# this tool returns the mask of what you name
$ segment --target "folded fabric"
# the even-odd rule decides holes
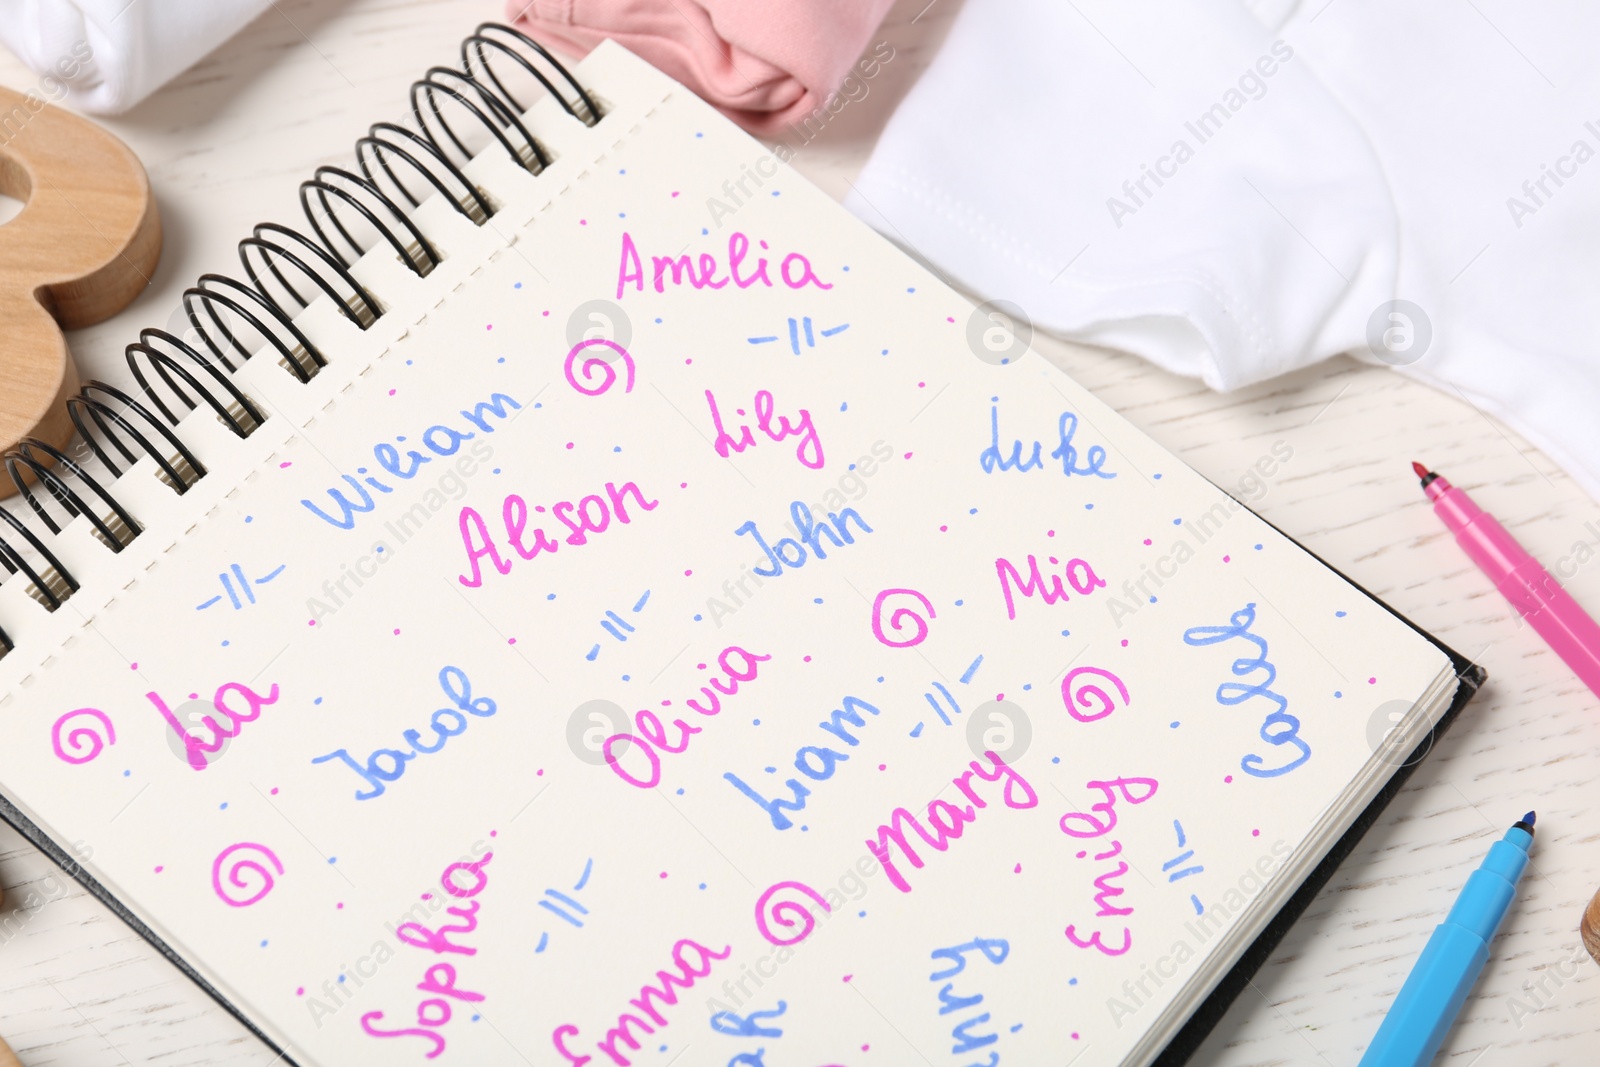
[[[828,102],[892,4],[892,0],[790,0],[780,3],[743,0],[521,0],[508,0],[506,16],[531,36],[581,54],[610,37],[690,87],[752,132],[772,134],[801,121]]]
[[[53,103],[69,96],[72,107],[92,113],[115,113],[127,110],[223,42],[269,6],[270,0],[154,0],[0,0],[0,41],[42,77],[37,93]]]
[[[857,213],[982,296],[1014,302],[1041,330],[1129,351],[1221,390],[1239,387],[1344,351],[1398,367],[1507,420],[1600,497],[1600,305],[1592,297],[1600,276],[1600,165],[1586,167],[1600,150],[1600,72],[1583,55],[1600,28],[1600,9],[1571,0],[1529,8],[1491,4],[1451,10],[1353,0],[1264,0],[1178,7],[1149,0],[967,0],[940,54],[892,119],[848,203]]]

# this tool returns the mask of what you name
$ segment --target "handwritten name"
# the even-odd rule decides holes
[[[793,824],[786,812],[804,810],[811,789],[793,777],[783,783],[790,788],[792,799],[775,797],[770,800],[733,773],[729,772],[722,776],[745,796],[765,811],[775,829],[782,830],[790,828]],[[829,719],[818,724],[821,729],[850,747],[859,746],[860,740],[848,727],[863,728],[867,723],[860,713],[864,711],[875,717],[881,713],[878,708],[853,696],[845,696],[841,702],[841,707],[832,711]],[[850,760],[848,754],[826,745],[809,745],[798,748],[792,763],[800,773],[813,782],[825,782],[833,777],[839,763]]]
[[[1009,954],[1009,943],[1003,939],[986,939],[980,937],[964,944],[934,950],[930,956],[936,961],[942,959],[952,961],[952,965],[930,975],[930,982],[946,982],[938,992],[939,1016],[981,1007],[985,997],[980,993],[969,996],[954,994],[954,983],[947,980],[963,973],[968,961],[967,953],[975,952],[992,964],[998,966],[1004,963]],[[995,1044],[999,1041],[998,1029],[986,1034],[973,1032],[975,1028],[991,1021],[991,1012],[983,1011],[956,1024],[951,1031],[953,1043],[950,1053],[963,1057],[982,1048]],[[999,1052],[991,1052],[988,1067],[997,1067],[1000,1061]]]
[[[690,255],[651,257],[654,291],[664,294],[670,272],[670,284],[676,288],[686,284],[696,289],[722,289],[731,282],[740,290],[756,286],[774,288],[767,257],[758,253],[753,269],[746,264],[751,252],[750,237],[736,230],[728,239],[725,274],[718,276],[725,267],[713,253],[700,253],[697,259]],[[645,290],[646,278],[640,254],[631,234],[625,231],[622,240],[616,297],[620,302],[631,285],[638,293]],[[795,290],[809,286],[822,290],[834,288],[816,275],[808,258],[800,252],[790,252],[782,258],[777,272],[784,287]],[[758,240],[760,251],[771,251],[767,241]]]
[[[1106,781],[1092,780],[1086,783],[1086,788],[1100,791],[1104,799],[1091,806],[1090,812],[1069,812],[1062,816],[1059,825],[1062,832],[1077,839],[1099,839],[1110,833],[1117,826],[1118,818],[1115,806],[1118,796],[1132,806],[1143,803],[1156,794],[1160,784],[1153,778],[1121,777]],[[1123,847],[1119,840],[1111,840],[1109,849],[1094,855],[1095,862],[1117,860],[1117,866],[1095,878],[1093,883],[1097,891],[1093,898],[1097,917],[1132,916],[1134,908],[1116,905],[1111,899],[1125,894],[1124,888],[1112,884],[1114,879],[1125,876],[1130,868],[1126,861],[1118,859]],[[1120,947],[1109,946],[1102,938],[1103,931],[1095,928],[1087,938],[1080,937],[1076,923],[1065,927],[1066,938],[1078,948],[1093,948],[1108,956],[1121,956],[1132,947],[1132,929],[1125,924],[1122,929],[1122,943]],[[1085,849],[1077,854],[1080,860],[1088,855]]]
[[[402,777],[409,762],[419,757],[440,752],[451,738],[463,734],[472,720],[467,717],[488,718],[498,711],[495,701],[487,697],[473,697],[471,684],[465,672],[455,666],[446,666],[438,673],[439,684],[453,705],[433,711],[429,722],[435,738],[431,743],[423,743],[421,730],[407,729],[401,735],[409,749],[378,748],[360,762],[342,748],[310,760],[314,765],[338,759],[372,787],[367,791],[357,790],[355,800],[366,801],[384,794],[388,784]]]
[[[788,417],[774,414],[775,401],[772,392],[760,390],[754,394],[755,428],[773,442],[778,443],[792,436],[800,436],[796,449],[796,458],[809,469],[821,469],[825,462],[822,446],[810,412],[803,408],[798,410],[798,422],[791,422]],[[726,430],[724,418],[712,391],[707,388],[705,395],[717,436],[713,444],[717,454],[725,458],[735,452],[742,453],[746,448],[755,447],[758,443],[749,425],[738,423],[739,437],[735,437]],[[734,413],[741,417],[747,416],[744,408],[737,408]]]
[[[421,467],[437,458],[454,456],[465,442],[476,437],[478,433],[491,434],[497,429],[489,418],[507,419],[507,409],[520,409],[521,405],[508,395],[496,392],[470,410],[462,409],[459,415],[477,430],[469,431],[441,424],[430,426],[420,436],[421,442],[431,455],[409,448],[402,452],[394,443],[378,443],[373,449],[375,461],[394,481],[408,481],[416,477]],[[326,510],[308,498],[300,501],[313,515],[338,528],[348,530],[355,526],[357,515],[374,511],[377,505],[369,487],[383,494],[393,493],[395,488],[369,473],[366,466],[356,469],[363,479],[343,474],[343,480],[356,495],[352,500],[341,486],[327,489],[331,510]],[[408,437],[398,436],[394,440],[404,445]]]
[[[210,733],[209,737],[190,731],[178,718],[157,692],[147,692],[147,698],[183,743],[187,761],[194,770],[201,771],[209,766],[206,754],[220,752],[227,740],[238,735],[244,723],[256,721],[264,706],[276,703],[279,697],[279,687],[274,683],[266,695],[259,694],[244,684],[235,682],[222,685],[215,691],[212,703],[214,708],[228,723],[222,726],[212,715],[201,716],[200,723]],[[231,707],[228,701],[231,696],[244,703],[244,708]]]
[[[757,575],[773,578],[780,576],[786,570],[799,570],[812,559],[824,560],[828,557],[824,537],[836,548],[855,544],[855,536],[849,528],[852,521],[864,534],[873,532],[854,508],[847,507],[839,512],[829,512],[825,520],[814,519],[810,507],[800,500],[791,504],[790,515],[796,537],[786,537],[770,544],[757,527],[754,520],[747,521],[733,532],[738,536],[750,535],[767,558],[769,566],[755,566],[750,569]]]
[[[1025,597],[1039,596],[1046,606],[1071,600],[1063,584],[1063,576],[1051,572],[1048,585],[1036,557],[1030,554],[1026,557],[1027,572],[1025,577],[1017,566],[1004,557],[995,559],[995,568],[1007,609],[1009,619],[1016,620],[1015,593]],[[1104,588],[1107,583],[1095,573],[1091,565],[1081,558],[1068,559],[1064,565],[1053,555],[1046,558],[1051,566],[1062,566],[1064,576],[1074,592],[1080,595],[1087,595],[1097,588]]]
[[[1257,680],[1247,682],[1223,682],[1216,689],[1216,700],[1223,705],[1233,706],[1258,698],[1274,706],[1264,719],[1258,735],[1262,740],[1273,746],[1289,745],[1299,753],[1292,761],[1277,767],[1267,767],[1265,757],[1249,753],[1241,759],[1241,770],[1255,777],[1270,778],[1286,774],[1304,764],[1311,757],[1311,747],[1299,736],[1300,720],[1287,712],[1288,700],[1271,688],[1277,676],[1276,668],[1268,659],[1269,645],[1265,638],[1249,631],[1256,620],[1255,603],[1249,603],[1232,614],[1228,625],[1215,627],[1199,626],[1185,630],[1183,641],[1192,646],[1206,646],[1236,639],[1244,641],[1256,650],[1254,656],[1236,658],[1231,665],[1231,673],[1240,678],[1261,671]]]
[[[543,553],[554,553],[564,544],[577,547],[589,544],[589,535],[604,533],[613,523],[628,524],[633,520],[628,508],[628,497],[644,512],[658,508],[659,500],[647,500],[635,482],[629,481],[619,487],[613,482],[606,482],[603,496],[597,493],[584,496],[577,501],[562,501],[552,505],[547,512],[568,531],[562,541],[552,540],[542,526],[529,530],[529,508],[523,497],[512,493],[504,499],[501,512],[507,546],[522,560],[531,560]],[[463,507],[459,515],[459,529],[471,573],[457,576],[461,585],[471,588],[481,587],[484,579],[482,563],[486,558],[498,574],[505,575],[512,569],[514,559],[500,550],[480,513],[472,507]],[[533,507],[534,514],[547,513],[543,504]]]
[[[633,716],[636,733],[620,732],[608,736],[602,746],[602,754],[613,772],[629,784],[639,788],[654,788],[661,780],[662,766],[661,753],[678,754],[686,751],[693,735],[702,732],[702,727],[691,725],[681,718],[674,718],[670,724],[676,731],[675,737],[668,738],[666,726],[656,713],[648,709],[641,709]],[[770,660],[772,656],[747,651],[736,646],[728,646],[716,658],[724,677],[710,676],[698,695],[684,701],[690,709],[704,717],[715,717],[722,710],[721,696],[737,696],[741,685],[756,679],[760,663]],[[622,759],[636,749],[642,754],[646,764],[641,775],[623,766]],[[661,701],[664,707],[671,705],[671,700]]]
[[[727,959],[733,953],[730,945],[716,951],[687,938],[674,943],[670,956],[677,972],[664,969],[656,973],[656,984],[644,983],[638,995],[627,1002],[638,1014],[625,1010],[617,1015],[616,1023],[595,1045],[596,1051],[603,1053],[618,1067],[627,1067],[631,1062],[626,1053],[638,1051],[642,1046],[637,1034],[650,1035],[670,1024],[660,1008],[677,1006],[679,991],[688,992],[699,980],[708,976],[715,961]],[[554,1047],[570,1067],[582,1067],[595,1059],[591,1054],[571,1052],[567,1046],[570,1040],[578,1037],[581,1028],[569,1023],[555,1027],[551,1037]],[[618,1051],[619,1043],[626,1051]]]
[[[897,865],[896,851],[912,868],[921,869],[925,863],[907,836],[908,828],[930,848],[941,853],[949,849],[950,843],[963,835],[966,826],[977,819],[977,811],[988,806],[978,794],[972,782],[974,776],[990,783],[1004,779],[1003,800],[1007,808],[1028,809],[1037,806],[1037,794],[1025,779],[991,750],[982,754],[991,765],[988,770],[977,760],[971,761],[967,770],[953,778],[952,782],[970,803],[963,806],[940,798],[930,801],[926,808],[926,825],[904,807],[894,808],[888,823],[877,826],[874,838],[866,840],[868,849],[884,868],[894,886],[901,892],[910,893],[912,888]]]
[[[1062,476],[1090,476],[1106,479],[1117,477],[1115,473],[1103,469],[1108,456],[1104,446],[1092,445],[1084,452],[1082,463],[1074,438],[1078,430],[1079,416],[1071,411],[1063,411],[1058,418],[1056,433],[1056,446],[1048,455],[1059,462]],[[1045,469],[1041,454],[1044,442],[1034,440],[1031,452],[1025,454],[1023,441],[1016,439],[1011,442],[1009,454],[1002,452],[997,406],[991,406],[991,443],[980,453],[980,463],[985,474],[1014,470],[1020,473]]]
[[[488,883],[484,870],[495,854],[489,850],[478,861],[452,863],[441,875],[441,885],[450,896],[467,903],[446,908],[448,914],[465,921],[454,925],[441,924],[436,931],[412,920],[394,928],[395,937],[408,945],[429,950],[436,955],[450,954],[468,957],[475,955],[479,949],[452,941],[452,935],[471,934],[476,928],[479,902],[473,899]],[[375,1038],[415,1037],[428,1041],[431,1047],[424,1055],[431,1060],[444,1052],[448,1041],[437,1031],[451,1020],[454,1008],[446,997],[469,1004],[484,1001],[484,994],[460,988],[455,965],[440,960],[426,968],[416,988],[424,993],[438,994],[418,1003],[416,1007],[417,1026],[403,1029],[385,1029],[376,1025],[386,1017],[382,1010],[367,1012],[360,1017],[361,1030]]]

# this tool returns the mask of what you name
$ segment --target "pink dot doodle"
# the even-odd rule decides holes
[[[397,390],[391,388],[388,392],[388,396],[395,396],[397,391]]]
[[[1225,784],[1231,784],[1234,780],[1233,775],[1227,775],[1224,779]]]
[[[270,791],[270,795],[276,795],[279,793],[279,789],[277,787],[273,787]]]
[[[57,758],[69,764],[79,765],[91,762],[116,740],[114,728],[108,716],[101,710],[94,708],[80,708],[60,716],[53,725],[51,732],[52,749]]]
[[[292,461],[282,461],[279,465],[279,469],[286,469],[292,466]]]
[[[1014,868],[1013,873],[1020,874],[1022,870],[1022,866],[1019,861]]]
[[[138,662],[134,662],[130,664],[130,669],[136,671],[138,670]]]
[[[1369,677],[1368,684],[1376,684],[1376,677]]]
[[[664,880],[668,878],[668,872],[663,871],[659,873],[659,878]]]
[[[927,638],[929,630],[928,621],[937,618],[936,611],[928,598],[916,590],[901,588],[890,588],[879,592],[872,605],[871,627],[874,637],[881,643],[892,648],[910,648],[922,643]],[[915,600],[923,613],[906,606],[894,608],[888,614],[888,628],[894,637],[884,631],[884,604],[891,597],[907,597]],[[905,636],[907,627],[911,627],[909,636]]]
[[[486,324],[486,331],[492,331],[493,327],[493,324]]]
[[[1149,537],[1143,540],[1143,544],[1146,546],[1152,545],[1152,541]]]
[[[846,974],[842,976],[842,982],[848,983],[853,979],[853,974]]]
[[[942,532],[948,532],[948,525],[940,525],[939,529],[941,533]]]
[[[164,865],[158,865],[154,867],[154,873],[158,874],[164,871]]]
[[[1122,639],[1120,643],[1122,647],[1129,647],[1129,639]]]
[[[626,375],[623,393],[630,393],[634,387],[636,370],[633,357],[623,346],[605,338],[590,338],[579,342],[570,349],[564,360],[564,375],[570,386],[583,395],[593,397],[606,393],[619,378],[613,362],[620,359]],[[596,348],[606,349],[615,354],[610,356],[591,354],[583,358],[581,364],[577,363],[581,354]]]
[[[239,842],[223,850],[214,860],[212,872],[212,887],[216,895],[225,903],[232,907],[245,907],[255,904],[269,894],[276,884],[276,877],[284,875],[284,866],[273,851],[265,846],[252,842]],[[245,853],[242,857],[234,858],[236,853]]]
[[[680,191],[673,190],[675,191],[671,191],[670,195],[672,198],[676,198],[680,196]]]
[[[906,460],[910,460],[914,454],[912,452],[906,452],[903,457]]]
[[[1231,562],[1231,556],[1225,555],[1222,559],[1223,563],[1227,563]]]
[[[812,910],[803,900],[808,900],[828,912],[832,910],[831,905],[813,889],[799,881],[785,881],[774,884],[762,893],[756,904],[755,915],[758,931],[770,943],[781,946],[793,945],[805,940],[815,928],[817,921]],[[773,931],[774,925],[780,930],[792,930],[798,928],[798,932],[789,937]],[[802,899],[781,899],[774,903],[773,898],[781,894],[788,894]]]
[[[684,574],[685,577],[692,576],[692,569],[685,569]]]
[[[394,635],[399,635],[401,632],[400,628],[396,628],[392,631]]]
[[[301,987],[297,987],[296,992],[296,996],[304,996],[305,990],[303,986]]]
[[[1252,829],[1252,837],[1260,837],[1260,829]]]

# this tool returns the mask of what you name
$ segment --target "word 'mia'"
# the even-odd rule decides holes
[[[688,254],[650,257],[654,291],[664,293],[668,280],[675,287],[687,284],[696,289],[722,289],[731,282],[740,290],[759,285],[769,288],[777,287],[770,274],[768,257],[757,254],[753,267],[745,263],[751,252],[750,237],[736,230],[729,236],[724,276],[718,276],[724,265],[714,253],[702,252],[696,257]],[[624,231],[622,239],[616,299],[621,300],[630,285],[637,291],[644,292],[646,277],[640,253],[630,234]],[[824,290],[834,287],[818,278],[805,254],[790,252],[781,259],[777,273],[783,285],[796,290],[809,286]],[[761,251],[770,251],[768,242],[760,240],[758,244]]]

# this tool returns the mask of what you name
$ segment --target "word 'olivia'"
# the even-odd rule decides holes
[[[989,783],[1004,780],[1003,800],[1007,808],[1028,809],[1037,806],[1037,794],[1026,780],[991,750],[982,754],[992,767],[987,769],[977,760],[971,761],[967,770],[954,777],[951,781],[970,803],[964,806],[939,798],[930,801],[926,808],[927,825],[903,807],[893,809],[888,824],[879,824],[875,838],[866,840],[867,847],[889,875],[891,883],[902,892],[911,893],[911,887],[896,865],[895,849],[913,868],[920,869],[924,864],[914,845],[907,840],[907,829],[913,831],[929,847],[940,853],[948,850],[950,842],[961,837],[967,824],[975,822],[978,810],[988,806],[978,794],[972,782],[974,776]]]
[[[476,929],[479,901],[472,899],[486,887],[487,877],[483,870],[493,858],[494,852],[488,851],[479,860],[453,863],[441,873],[440,884],[450,896],[467,903],[445,908],[448,914],[465,921],[455,925],[440,925],[436,931],[415,922],[406,922],[393,929],[396,937],[408,945],[429,950],[436,955],[474,956],[479,949],[452,941],[452,935],[470,934]],[[448,997],[468,1004],[485,1000],[484,994],[460,988],[456,969],[452,963],[441,961],[427,967],[417,987],[420,991],[437,995],[421,1001],[416,1008],[417,1027],[398,1029],[379,1028],[376,1024],[384,1018],[383,1010],[367,1012],[360,1017],[361,1030],[375,1038],[417,1037],[431,1043],[425,1058],[434,1059],[444,1051],[447,1043],[438,1030],[452,1019],[453,1009]]]
[[[568,531],[563,540],[566,545],[580,547],[587,544],[589,535],[606,532],[613,520],[621,524],[629,524],[628,496],[644,511],[655,510],[660,500],[646,500],[637,484],[630,481],[619,487],[611,481],[604,485],[605,496],[590,493],[576,502],[564,501],[553,504],[548,511]],[[461,585],[471,588],[481,587],[484,578],[481,561],[487,559],[498,574],[505,575],[512,569],[513,560],[501,552],[480,513],[471,507],[463,507],[459,516],[459,528],[471,572],[457,577]],[[512,493],[503,500],[502,514],[506,543],[521,559],[532,560],[542,553],[555,553],[562,543],[551,539],[542,526],[528,530],[529,508],[523,497]],[[546,513],[544,505],[535,505],[533,513]]]
[[[407,763],[419,756],[435,754],[443,749],[450,738],[464,733],[470,722],[468,715],[481,718],[491,717],[498,711],[495,701],[487,697],[473,698],[471,683],[464,671],[454,666],[446,666],[439,672],[438,681],[453,706],[435,710],[429,721],[436,738],[431,743],[424,743],[420,731],[413,729],[404,730],[402,737],[409,747],[408,751],[386,748],[375,749],[362,761],[355,760],[345,748],[311,759],[313,765],[337,759],[342,762],[373,788],[355,793],[355,799],[364,801],[378,797],[386,791],[386,783],[398,780],[405,772]]]
[[[476,428],[476,432],[439,424],[427,428],[419,437],[431,456],[408,447],[403,454],[395,444],[379,443],[372,448],[377,464],[394,480],[403,482],[416,478],[421,467],[439,457],[454,456],[461,448],[463,443],[476,437],[478,433],[491,434],[497,429],[488,417],[507,419],[507,407],[520,410],[521,405],[508,395],[493,392],[488,400],[477,404],[472,410],[461,409],[460,416]],[[342,488],[329,488],[326,492],[338,516],[324,510],[310,499],[301,500],[302,505],[320,519],[338,528],[348,530],[354,527],[357,514],[372,512],[377,506],[368,486],[382,494],[394,493],[394,487],[368,472],[368,467],[357,467],[357,473],[364,476],[360,481],[352,475],[342,475],[343,479],[356,494],[356,499],[348,498]],[[402,435],[394,440],[404,445],[408,439]]]
[[[671,958],[678,972],[663,969],[656,973],[657,985],[646,983],[640,987],[639,995],[627,1001],[639,1014],[625,1010],[617,1016],[616,1024],[595,1044],[596,1051],[603,1053],[618,1067],[628,1067],[631,1061],[624,1052],[617,1051],[619,1043],[633,1053],[642,1048],[637,1034],[649,1035],[670,1024],[660,1008],[677,1006],[679,991],[691,990],[698,980],[708,976],[715,961],[728,959],[732,952],[731,944],[717,951],[686,938],[673,944]],[[570,1067],[582,1067],[595,1059],[591,1054],[571,1052],[566,1044],[580,1034],[579,1026],[568,1023],[555,1028],[551,1036],[552,1043]]]
[[[737,230],[728,237],[726,275],[718,277],[722,265],[713,253],[700,253],[698,259],[688,254],[676,256],[652,256],[653,289],[662,294],[667,284],[667,273],[671,273],[671,285],[678,287],[686,283],[696,289],[722,289],[731,282],[741,290],[758,285],[768,288],[776,287],[768,271],[769,260],[758,252],[753,270],[745,264],[752,251],[749,236]],[[620,262],[616,296],[620,301],[631,284],[640,293],[645,289],[645,275],[640,254],[630,234],[625,231],[622,236]],[[783,285],[796,290],[809,286],[824,290],[833,289],[833,284],[824,282],[815,274],[808,258],[801,253],[790,252],[780,262],[778,274]],[[757,242],[761,251],[770,251],[767,241]]]
[[[1216,700],[1223,705],[1237,705],[1258,697],[1275,706],[1265,717],[1259,731],[1260,739],[1274,746],[1290,745],[1300,754],[1290,762],[1274,768],[1265,766],[1266,760],[1260,755],[1248,754],[1241,759],[1241,769],[1255,777],[1268,778],[1281,776],[1304,764],[1311,756],[1311,747],[1299,737],[1300,720],[1287,712],[1288,699],[1271,689],[1277,675],[1276,667],[1267,659],[1269,647],[1265,638],[1249,631],[1256,618],[1255,605],[1249,602],[1241,609],[1233,613],[1228,625],[1214,627],[1200,626],[1187,629],[1183,635],[1184,643],[1194,646],[1212,645],[1237,638],[1256,648],[1256,655],[1249,658],[1242,656],[1232,661],[1230,669],[1236,677],[1245,677],[1258,671],[1263,672],[1258,681],[1221,683],[1215,692]]]
[[[664,725],[656,712],[641,708],[634,716],[635,733],[619,732],[606,738],[601,748],[606,762],[617,775],[629,784],[639,788],[654,788],[661,779],[661,753],[678,754],[686,750],[693,735],[702,731],[702,727],[691,725],[679,717]],[[757,677],[759,663],[771,660],[772,656],[749,652],[736,646],[729,646],[718,655],[717,662],[725,677],[709,677],[699,696],[684,701],[689,708],[705,718],[717,715],[722,708],[720,695],[737,695],[741,683],[753,681]],[[636,748],[642,753],[647,765],[643,774],[637,774],[622,765],[622,759]],[[676,729],[676,738],[668,739],[666,725]],[[671,700],[662,700],[662,707],[671,707]]]

